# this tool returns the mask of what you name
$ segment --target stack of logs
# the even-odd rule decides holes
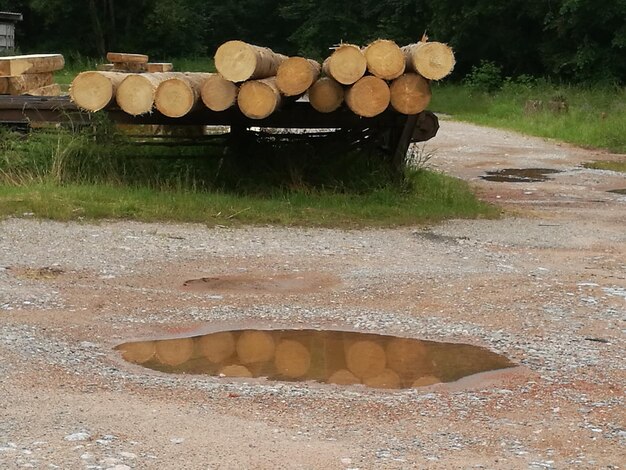
[[[252,45],[236,40],[221,44],[215,55],[215,67],[219,73],[184,73],[161,70],[151,73],[147,66],[148,57],[135,54],[109,54],[108,58],[112,63],[109,71],[93,71],[80,73],[73,82],[70,91],[71,98],[80,107],[89,111],[98,111],[116,102],[121,109],[131,115],[141,115],[156,109],[167,117],[181,117],[202,105],[217,113],[237,105],[244,115],[252,119],[265,119],[283,104],[305,96],[316,111],[323,113],[333,112],[345,103],[352,112],[363,117],[374,117],[390,107],[401,114],[412,115],[424,111],[431,99],[430,81],[442,79],[451,72],[455,64],[454,53],[445,43],[429,42],[425,36],[420,42],[400,48],[394,41],[381,39],[373,42],[364,48],[349,44],[340,44],[323,64],[303,57],[286,57],[267,48]],[[144,71],[128,65],[139,63],[137,57],[144,61],[146,73],[127,73]]]
[[[53,72],[60,70],[64,67],[64,59],[62,55],[58,54],[39,54],[35,55],[27,55],[0,57],[0,95],[22,95],[45,96],[57,96],[61,94],[60,86],[54,82]]]

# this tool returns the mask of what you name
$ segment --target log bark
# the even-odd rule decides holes
[[[51,84],[41,87],[32,89],[24,93],[24,95],[35,96],[59,96],[63,93],[59,84]]]
[[[367,63],[367,69],[373,75],[385,80],[392,80],[398,77],[404,73],[406,63],[404,53],[394,41],[380,39],[369,44],[365,49],[364,53]]]
[[[283,55],[275,53],[271,49],[248,44],[244,42],[235,40],[226,42],[219,47],[215,55],[215,65],[218,72],[227,80],[237,83],[252,79],[261,79],[273,76],[275,75],[280,65],[287,57]]]
[[[177,75],[170,73],[156,73],[150,74],[147,73],[143,74],[128,74],[118,87],[115,95],[118,106],[125,112],[131,115],[135,116],[151,112],[154,106],[156,92],[161,82],[170,78],[174,78]]]
[[[225,79],[219,74],[211,74],[204,82],[201,89],[201,97],[204,104],[213,111],[223,111],[231,107],[236,103],[238,91],[238,86],[232,82]]]
[[[64,67],[64,59],[62,55],[58,54],[38,54],[34,55],[28,55],[0,57],[0,76],[5,77],[12,77],[24,74],[28,74],[52,72],[60,70]]]
[[[273,113],[279,107],[281,100],[281,96],[275,82],[275,78],[267,78],[267,79],[247,81],[240,88],[237,102],[239,107],[243,114],[252,119],[262,119]]]
[[[344,85],[350,85],[356,82],[364,75],[367,68],[367,62],[365,56],[359,47],[351,44],[343,44],[338,48],[324,61],[323,68],[324,73],[338,82]]]
[[[407,69],[418,73],[429,80],[439,80],[445,77],[451,73],[454,67],[455,63],[454,53],[448,45],[438,42],[419,42],[415,44],[408,45],[402,48],[406,59]]]
[[[321,70],[321,66],[318,62],[311,59],[307,59],[300,57],[291,57],[281,63],[276,74],[276,84],[281,93],[286,96],[299,96],[306,92],[314,82],[318,79]]]
[[[112,63],[148,63],[149,59],[148,55],[130,53],[126,53],[108,52],[106,56],[108,61]]]
[[[80,73],[73,81],[70,87],[70,98],[77,106],[85,110],[93,112],[101,110],[110,104],[114,99],[116,90],[121,83],[127,76],[127,74],[115,72],[88,71]]]
[[[36,74],[26,74],[15,77],[0,77],[0,94],[21,95],[31,90],[54,84],[53,83],[53,73],[40,73]]]
[[[202,83],[211,75],[207,73],[177,73],[173,72],[174,76],[161,82],[158,87],[155,96],[155,105],[158,110],[166,116],[174,118],[185,116],[195,108],[199,100]]]
[[[308,91],[308,95],[310,103],[318,112],[327,113],[333,112],[340,107],[344,99],[344,89],[338,82],[331,78],[327,77],[322,77],[311,86]]]
[[[147,63],[146,65],[145,63],[146,71],[146,72],[150,73],[165,72],[169,72],[173,71],[173,64],[171,63]]]
[[[429,82],[419,74],[415,73],[407,73],[396,79],[390,84],[391,99],[390,99],[392,107],[398,112],[409,115],[417,114],[427,108],[431,98],[431,91]]]
[[[385,81],[377,77],[371,76],[365,76],[345,91],[345,101],[349,108],[356,114],[363,117],[373,117],[385,111],[389,105],[390,101],[390,91],[389,87]]]

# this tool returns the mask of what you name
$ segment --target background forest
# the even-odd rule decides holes
[[[211,57],[220,43],[235,38],[270,47],[283,54],[302,54],[319,58],[327,56],[329,47],[341,41],[363,44],[379,37],[391,38],[402,44],[416,42],[426,30],[432,39],[450,43],[456,51],[458,64],[453,78],[461,78],[484,61],[497,65],[505,76],[530,75],[548,77],[573,83],[598,83],[618,85],[626,83],[626,0],[606,0],[600,4],[592,0],[512,0],[501,2],[490,0],[366,0],[346,2],[331,0],[135,0],[0,0],[0,10],[22,12],[25,20],[19,25],[17,41],[21,52],[60,52],[92,57],[103,57],[106,51],[117,50],[149,53],[157,60],[175,57]]]

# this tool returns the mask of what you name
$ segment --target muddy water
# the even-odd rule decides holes
[[[485,180],[495,182],[514,182],[512,183],[521,182],[542,182],[551,179],[546,175],[557,173],[559,173],[559,170],[543,168],[528,168],[524,169],[504,169],[492,171],[487,171],[485,175],[480,177]]]
[[[608,192],[612,193],[621,194],[626,194],[626,188],[622,188],[624,189],[617,189],[609,190]]]
[[[200,374],[231,377],[265,377],[272,380],[295,381],[313,381],[343,385],[362,384],[370,387],[395,389],[426,386],[441,382],[451,382],[473,374],[516,366],[506,358],[481,347],[464,344],[435,342],[381,335],[338,331],[302,330],[236,330],[191,337],[126,343],[117,347],[124,359],[147,368],[167,373]]]

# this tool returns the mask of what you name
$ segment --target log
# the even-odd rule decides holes
[[[205,73],[173,73],[174,76],[162,81],[157,88],[155,96],[155,106],[163,115],[174,118],[185,116],[195,108],[199,100],[201,87],[203,82],[211,74]]]
[[[341,385],[350,385],[357,384],[361,383],[360,379],[353,374],[353,373],[346,369],[338,370],[328,377],[327,382],[328,383],[336,384]]]
[[[384,348],[376,342],[369,340],[360,340],[352,343],[348,346],[346,354],[346,364],[349,370],[357,377],[361,379],[378,376],[385,370],[386,360],[386,356]]]
[[[235,353],[235,338],[232,332],[221,332],[202,336],[197,339],[197,347],[200,354],[201,354],[212,363],[221,363]]]
[[[119,347],[123,359],[131,363],[140,364],[147,362],[154,357],[156,350],[156,343],[153,341],[142,341],[140,342],[125,343]]]
[[[148,63],[149,57],[143,54],[127,53],[108,52],[106,56],[107,60],[112,63]]]
[[[366,378],[363,382],[366,386],[374,388],[397,389],[401,387],[401,379],[399,375],[394,371],[390,369],[384,369],[380,374],[375,376]]]
[[[57,54],[35,54],[33,55],[27,55],[0,57],[0,75],[5,77],[18,76],[24,74],[28,74],[52,72],[63,69],[65,63],[63,55]]]
[[[171,63],[146,63],[145,66],[146,68],[146,72],[150,73],[165,72],[169,72],[173,71],[173,64]]]
[[[154,106],[156,92],[160,83],[168,79],[176,76],[171,73],[158,73],[150,74],[147,73],[143,74],[128,74],[116,89],[116,101],[119,107],[125,112],[131,115],[135,116],[151,112]]]
[[[367,62],[365,56],[359,47],[351,44],[343,44],[338,48],[324,61],[323,68],[324,73],[335,80],[344,85],[350,85],[356,82],[364,75],[367,68]]]
[[[126,77],[127,74],[115,72],[88,71],[80,73],[73,81],[70,87],[70,98],[77,106],[85,110],[93,112],[101,110],[110,104],[114,100],[116,89]]]
[[[240,361],[244,364],[249,364],[268,361],[273,359],[275,351],[275,343],[271,334],[265,331],[251,330],[247,330],[242,333],[237,342],[236,350]]]
[[[156,341],[156,358],[161,364],[173,366],[177,366],[187,361],[192,357],[194,349],[194,342],[192,338],[180,338],[176,339]]]
[[[253,375],[251,371],[245,366],[239,365],[233,364],[235,365],[230,365],[226,366],[219,370],[219,375],[227,377],[242,377],[251,378]]]
[[[131,73],[141,73],[146,72],[147,68],[146,63],[126,62],[121,63],[113,63],[112,71],[118,72]]]
[[[48,73],[26,74],[15,77],[0,77],[0,94],[20,95],[25,93],[30,90],[39,88],[53,84],[53,74],[50,72]]]
[[[344,89],[338,82],[331,78],[327,77],[322,77],[314,83],[308,91],[309,102],[316,111],[323,113],[329,113],[334,111],[340,107],[344,99]]]
[[[311,355],[308,349],[300,342],[293,340],[281,340],[277,346],[275,352],[275,357],[274,361],[277,372],[282,375],[291,378],[299,378],[305,375],[309,371],[311,364]]]
[[[424,344],[420,341],[406,338],[394,338],[388,342],[385,349],[387,360],[387,367],[393,370],[399,374],[404,378],[411,378],[418,377],[431,371],[431,365],[427,355],[427,350]]]
[[[445,77],[451,73],[454,67],[455,63],[454,53],[448,45],[438,42],[426,42],[422,41],[415,44],[408,45],[402,48],[406,59],[407,69],[418,73],[428,80],[439,80]]]
[[[32,89],[22,94],[24,95],[35,96],[48,96],[46,97],[60,96],[62,93],[61,86],[58,84],[52,84],[44,86],[38,88]]]
[[[281,96],[275,82],[275,77],[265,79],[248,81],[241,85],[237,101],[239,108],[243,114],[251,119],[262,119],[273,113],[279,107],[281,100]]]
[[[242,41],[234,40],[220,45],[215,54],[215,65],[218,72],[227,80],[237,83],[252,79],[262,79],[276,75],[279,65],[288,58],[283,55],[275,53],[271,49],[248,44]]]
[[[238,86],[232,82],[225,79],[219,74],[211,74],[204,82],[201,89],[201,99],[206,106],[213,111],[223,111],[231,107],[236,103],[238,91]]]
[[[390,88],[391,96],[390,101],[393,108],[399,112],[408,115],[412,115],[417,114],[427,108],[431,98],[431,91],[429,82],[419,74],[415,73],[407,73],[396,79],[391,83]]]
[[[349,108],[356,114],[363,117],[373,117],[385,111],[389,105],[390,101],[390,91],[389,87],[385,81],[377,77],[369,75],[362,78],[345,91],[345,101]]]
[[[114,67],[115,69],[115,64],[111,63],[107,63],[103,64],[99,64],[96,66],[96,70],[99,71],[113,71]]]
[[[379,39],[369,44],[365,49],[364,53],[367,63],[367,70],[373,75],[385,80],[392,80],[398,77],[404,73],[406,62],[404,54],[398,45],[393,41],[389,40]]]
[[[300,57],[291,57],[281,63],[277,71],[276,78],[276,85],[282,94],[286,96],[299,96],[306,92],[318,78],[321,70],[321,66],[317,61]]]
[[[412,388],[416,388],[420,387],[429,386],[437,383],[441,383],[442,381],[441,379],[435,376],[429,375],[425,376],[422,376],[415,380],[412,384]]]

